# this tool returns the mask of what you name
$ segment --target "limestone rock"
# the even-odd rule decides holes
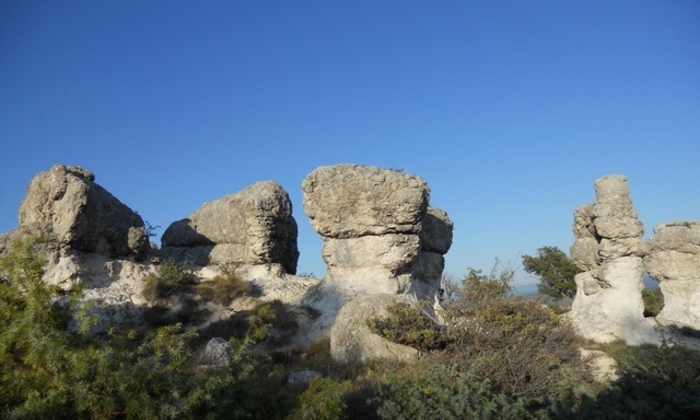
[[[421,222],[422,228],[419,235],[421,243],[421,250],[429,252],[434,252],[443,255],[448,252],[452,244],[454,224],[444,210],[429,206],[427,212]]]
[[[587,349],[581,348],[580,353],[582,360],[591,367],[591,372],[595,380],[599,382],[608,383],[618,380],[619,378],[616,372],[617,368],[617,364],[615,360],[602,351],[593,349]]]
[[[570,250],[572,262],[580,269],[586,271],[590,271],[595,269],[597,264],[598,243],[594,237],[581,237],[576,239]]]
[[[643,318],[644,307],[641,294],[644,270],[642,258],[647,250],[642,242],[643,228],[632,205],[626,176],[610,174],[595,181],[596,198],[594,204],[580,207],[574,212],[574,224],[573,229],[576,239],[571,250],[572,259],[577,266],[586,271],[576,276],[577,292],[572,305],[572,309],[567,315],[578,332],[586,338],[600,342],[608,342],[621,339],[633,344],[657,342],[658,338],[650,323]]]
[[[114,257],[133,255],[137,257],[144,257],[150,249],[148,235],[143,221],[140,216],[125,205],[94,181],[95,177],[92,173],[80,167],[56,165],[48,171],[42,172],[35,176],[28,187],[28,191],[19,208],[20,229],[34,236],[56,241],[60,247],[74,249],[86,252],[95,252]]]
[[[327,265],[327,278],[344,287],[360,292],[375,293],[398,293],[405,292],[408,280],[419,252],[420,244],[418,235],[396,234],[389,234],[381,236],[365,236],[356,238],[342,239],[330,238],[324,241],[323,250],[323,257]],[[396,280],[403,277],[403,281]]]
[[[602,343],[606,343],[621,339],[630,344],[658,343],[658,337],[653,327],[653,323],[643,318],[644,305],[641,297],[643,266],[640,257],[623,257],[607,263],[601,270],[601,279],[595,278],[590,271],[576,275],[577,292],[570,311],[567,315],[579,334],[588,339]]]
[[[366,324],[366,320],[373,317],[387,316],[388,312],[386,308],[398,300],[396,296],[381,294],[373,295],[360,295],[344,305],[339,313],[331,330],[331,354],[334,359],[343,363],[359,362],[374,359],[385,359],[399,361],[409,361],[417,359],[418,353],[416,349],[391,342],[370,331]]]
[[[199,358],[198,365],[199,369],[207,369],[211,368],[218,369],[224,369],[229,367],[231,363],[232,347],[231,343],[220,337],[214,337],[207,342],[207,343]]]
[[[299,253],[297,247],[297,226],[292,214],[292,206],[288,194],[280,185],[273,181],[263,181],[255,184],[241,191],[204,204],[187,218],[173,223],[167,228],[162,237],[163,255],[180,261],[184,260],[199,265],[215,264],[229,262],[253,265],[258,264],[280,264],[287,273],[295,274]]]
[[[302,183],[305,210],[315,230],[324,237],[343,239],[372,235],[397,234],[418,234],[421,229],[421,221],[427,209],[429,190],[424,179],[397,171],[356,165],[342,164],[338,165],[319,167],[307,176]]]
[[[654,230],[655,234],[647,241],[649,251],[644,260],[645,266],[651,277],[660,281],[660,287],[664,297],[664,308],[656,318],[663,324],[672,324],[700,329],[700,221],[674,222],[657,225]]]

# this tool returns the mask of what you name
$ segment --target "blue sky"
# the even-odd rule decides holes
[[[165,227],[208,202],[262,180],[276,179],[290,194],[299,228],[300,272],[322,275],[321,241],[304,215],[300,185],[305,176],[321,164],[352,163],[402,169],[428,180],[432,205],[445,209],[456,224],[452,249],[447,255],[447,272],[460,277],[469,266],[489,270],[495,258],[516,261],[546,244],[568,250],[573,240],[571,227],[574,208],[594,201],[593,180],[617,172],[629,176],[632,199],[649,235],[654,225],[665,221],[700,219],[700,1],[693,1],[243,1],[3,1],[0,5],[0,232],[17,227],[17,208],[33,175],[58,163],[83,166],[96,173],[96,181],[154,225]],[[535,280],[520,272],[518,283]]]

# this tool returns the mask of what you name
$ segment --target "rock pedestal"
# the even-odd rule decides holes
[[[429,189],[423,179],[399,171],[353,165],[337,165],[318,168],[306,177],[302,184],[304,207],[313,227],[323,238],[323,257],[327,266],[326,275],[312,304],[327,309],[318,323],[320,329],[331,327],[331,348],[333,356],[339,360],[348,361],[375,357],[400,358],[407,350],[392,346],[380,337],[369,332],[364,323],[368,317],[385,310],[386,305],[397,300],[425,299],[434,303],[439,291],[445,255],[451,245],[453,224],[445,212],[429,206]]]
[[[659,281],[664,298],[664,305],[663,309],[656,319],[663,324],[670,324],[700,330],[700,221],[680,222],[663,223],[654,228],[654,234],[647,242],[648,253],[644,259],[645,266],[650,276]]]
[[[608,175],[595,181],[596,198],[594,204],[580,207],[574,214],[574,234],[576,239],[571,251],[572,259],[577,266],[586,271],[576,276],[577,291],[569,316],[575,327],[582,336],[598,342],[609,342],[619,339],[635,344],[658,341],[653,328],[643,317],[644,307],[642,296],[644,266],[642,260],[645,250],[642,240],[643,226],[637,218],[629,193],[627,178],[621,175]]]

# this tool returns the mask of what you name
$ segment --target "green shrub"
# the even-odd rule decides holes
[[[343,399],[344,394],[349,390],[350,384],[347,382],[338,382],[330,378],[325,378],[317,375],[311,382],[308,387],[300,396],[300,406],[287,418],[291,420],[333,420],[340,419],[343,413],[347,409],[347,405]]]
[[[250,284],[235,272],[235,266],[231,265],[221,265],[222,274],[216,276],[212,279],[208,281],[204,281],[198,284],[195,289],[196,293],[206,300],[223,305],[228,304],[235,299],[250,294],[251,290]]]
[[[394,420],[445,419],[519,419],[538,418],[528,410],[527,400],[515,400],[501,393],[494,393],[491,386],[487,380],[481,379],[468,372],[462,372],[461,369],[440,364],[418,365],[412,374],[404,375],[389,375],[388,384],[380,390],[375,400],[379,405],[377,412],[381,419]]]
[[[445,323],[444,327],[439,327],[426,316],[406,305],[395,305],[389,308],[390,316],[384,319],[369,319],[370,328],[390,340],[430,352],[428,356],[434,363],[454,366],[481,379],[488,379],[494,388],[512,397],[554,399],[563,391],[561,385],[569,377],[581,378],[586,374],[578,352],[575,333],[569,325],[560,321],[554,312],[538,302],[526,300],[512,295],[511,281],[515,272],[511,269],[499,269],[498,262],[487,276],[478,270],[470,269],[460,285],[450,285],[450,300],[445,311],[441,315]]]
[[[368,318],[367,323],[369,328],[373,333],[378,334],[391,341],[412,347],[425,352],[445,347],[447,338],[443,329],[423,311],[415,308],[408,304],[400,302],[397,302],[386,308],[390,315],[386,317]]]
[[[618,365],[618,373],[619,379],[593,397],[585,397],[573,410],[561,409],[559,418],[595,418],[624,418],[647,419],[678,418],[700,418],[700,353],[696,350],[688,348],[678,343],[663,341],[661,346],[646,345],[639,347],[629,346],[620,342],[609,344],[603,347],[604,351],[614,357]]]
[[[156,302],[163,299],[166,299],[175,294],[189,290],[195,281],[193,274],[183,265],[168,260],[163,262],[157,269],[156,273],[150,273],[144,277],[144,283],[143,296],[150,302]]]
[[[87,304],[74,311],[78,327],[73,331],[66,329],[67,312],[53,304],[65,293],[41,281],[43,262],[29,244],[18,242],[0,262],[3,277],[0,287],[0,417],[11,419],[102,419],[125,418],[153,419],[180,418],[280,418],[291,405],[272,403],[281,400],[282,376],[255,349],[256,343],[268,337],[269,307],[263,308],[250,318],[249,328],[244,337],[232,341],[233,351],[230,369],[217,371],[197,371],[192,342],[197,333],[176,324],[141,333],[124,325],[111,324],[99,335],[90,334],[93,325],[100,320]],[[71,298],[77,298],[77,291],[70,291]]]
[[[642,296],[644,304],[644,317],[656,317],[660,313],[663,308],[664,304],[664,298],[663,294],[659,288],[652,289],[642,289]]]

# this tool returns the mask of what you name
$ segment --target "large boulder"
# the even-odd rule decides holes
[[[651,324],[643,316],[644,308],[642,297],[644,266],[642,260],[645,250],[642,240],[643,226],[638,219],[630,198],[627,178],[622,175],[608,175],[595,181],[595,204],[579,207],[574,213],[573,231],[576,238],[571,250],[572,261],[585,272],[576,275],[577,292],[568,315],[578,332],[586,338],[599,342],[608,342],[621,339],[633,344],[656,342],[658,338]]]
[[[255,184],[241,191],[204,204],[187,218],[173,223],[167,228],[162,237],[162,252],[165,257],[200,265],[231,263],[249,265],[260,265],[279,264],[286,273],[295,274],[299,253],[297,246],[297,225],[292,215],[292,204],[286,191],[275,181],[263,181]]]
[[[331,330],[331,354],[334,359],[343,363],[350,363],[375,359],[382,359],[396,361],[409,361],[418,359],[418,351],[410,347],[394,343],[376,334],[372,333],[367,325],[367,320],[371,318],[389,316],[388,307],[398,301],[396,295],[380,294],[373,295],[360,295],[345,304],[339,313]]]
[[[95,182],[95,177],[90,171],[74,166],[65,166],[59,164],[44,172],[37,174],[31,182],[19,209],[20,230],[33,236],[56,242],[59,247],[88,252],[98,253],[112,257],[131,256],[144,257],[150,249],[147,230],[140,216]]]
[[[687,222],[678,221],[658,225],[654,229],[654,234],[647,242],[648,253],[644,259],[645,266],[650,276],[659,281],[661,290],[664,296],[664,308],[656,319],[663,324],[672,324],[689,327],[700,330],[700,221],[691,221]]]

